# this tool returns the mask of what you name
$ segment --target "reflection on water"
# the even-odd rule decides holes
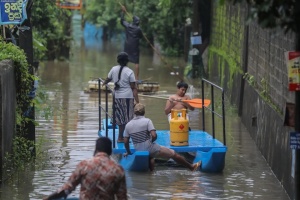
[[[40,169],[33,170],[29,169],[24,173],[20,173],[18,181],[2,184],[1,191],[1,200],[14,199],[19,200],[40,199],[54,191],[66,181],[78,162],[92,156],[99,126],[98,107],[98,99],[96,94],[89,94],[83,92],[91,77],[105,77],[112,66],[116,64],[116,55],[123,48],[117,43],[99,43],[98,38],[93,41],[102,48],[91,48],[79,43],[73,49],[71,61],[62,63],[58,62],[48,62],[43,64],[38,71],[38,75],[41,79],[40,83],[46,90],[50,97],[48,104],[52,106],[54,110],[53,118],[48,121],[42,118],[37,119],[40,125],[36,128],[37,136],[46,138],[45,150],[47,149],[50,157],[47,165]],[[130,199],[238,199],[288,199],[287,195],[259,152],[251,138],[236,116],[226,115],[226,121],[227,143],[228,149],[224,171],[219,174],[209,174],[189,171],[180,167],[172,167],[160,164],[153,173],[143,173],[125,172]],[[179,77],[170,75],[170,68],[157,64],[159,57],[148,54],[142,51],[140,72],[142,79],[150,77],[152,81],[160,83],[160,95],[168,96],[176,92],[176,83]],[[152,119],[156,129],[170,129],[164,112],[165,100],[144,97],[140,97],[140,101],[146,105],[146,116]],[[197,110],[190,112],[192,129],[200,128],[201,111]],[[194,84],[195,98],[200,94],[199,85]],[[217,138],[221,132],[221,123],[217,121]],[[78,187],[70,196],[76,196],[80,192]],[[178,67],[179,74],[183,72],[183,68]]]

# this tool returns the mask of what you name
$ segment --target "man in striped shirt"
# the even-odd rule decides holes
[[[130,156],[131,152],[129,146],[129,140],[131,137],[136,151],[148,151],[150,156],[150,171],[154,171],[154,158],[164,158],[169,159],[171,158],[178,163],[188,168],[192,171],[197,170],[201,165],[201,161],[197,163],[192,164],[185,160],[185,158],[178,154],[173,150],[159,145],[154,142],[157,138],[156,130],[153,125],[152,121],[144,116],[145,112],[145,107],[142,103],[135,104],[134,111],[135,117],[125,126],[124,137],[124,144],[126,149],[125,158],[129,154]]]

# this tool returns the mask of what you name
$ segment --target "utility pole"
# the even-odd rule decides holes
[[[210,9],[211,5],[211,4],[210,0],[194,0],[193,3],[193,10],[192,31],[192,36],[191,40],[192,44],[192,49],[189,54],[190,55],[192,56],[192,78],[202,78],[206,76],[205,74],[203,61],[202,59],[202,55],[204,51],[208,45],[209,37],[209,26],[208,26],[206,21],[210,18],[210,11],[204,10],[206,9]],[[203,36],[205,36],[204,40],[203,41]]]
[[[186,22],[184,26],[184,59],[187,63],[188,62],[189,52],[191,40],[191,35],[192,29],[191,20],[192,19],[188,18],[187,17]]]
[[[33,52],[33,38],[32,34],[31,17],[31,9],[33,4],[33,0],[29,0],[27,4],[26,10],[27,14],[27,18],[21,26],[19,32],[19,47],[24,50],[25,54],[27,58],[27,61],[29,65],[29,73],[33,75],[34,75],[34,71]],[[35,141],[35,126],[33,122],[29,121],[27,123],[25,127],[27,129],[27,133],[25,136],[28,140],[36,142]],[[25,112],[29,110],[28,114],[30,119],[34,120],[35,116],[34,106],[29,105],[28,101],[28,106],[22,111]],[[34,88],[34,86],[32,86],[32,91]]]
[[[199,77],[200,59],[199,57],[201,56],[200,53],[199,48],[200,50],[200,44],[192,40],[192,55],[191,53],[192,59],[192,78],[197,78]],[[193,0],[193,10],[192,29],[192,38],[195,38],[200,37],[200,32],[199,34],[200,29],[199,24],[200,24],[199,11],[199,0]]]

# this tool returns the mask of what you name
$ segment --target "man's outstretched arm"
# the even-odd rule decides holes
[[[122,7],[121,20],[120,20],[122,27],[123,25],[126,29],[129,25],[129,24],[126,20],[125,22],[125,17],[124,17],[126,10],[126,9],[123,5]]]

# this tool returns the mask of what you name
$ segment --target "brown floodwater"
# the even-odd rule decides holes
[[[74,27],[78,30],[73,44],[71,60],[67,62],[46,62],[41,64],[38,70],[40,90],[44,90],[49,96],[48,104],[53,112],[48,120],[41,113],[37,113],[37,120],[39,124],[36,128],[37,141],[43,140],[43,146],[47,151],[47,159],[40,161],[46,164],[35,169],[27,169],[25,173],[19,173],[17,179],[1,184],[0,200],[36,200],[48,195],[60,187],[68,178],[78,162],[92,156],[99,127],[98,107],[99,103],[97,94],[84,92],[89,80],[100,77],[105,78],[111,67],[116,65],[116,55],[122,48],[122,42],[117,39],[109,43],[105,43],[91,35],[86,35],[80,32],[78,17],[74,19]],[[162,163],[158,164],[155,172],[142,173],[126,172],[126,177],[128,192],[130,199],[238,199],[275,199],[282,200],[289,199],[286,193],[261,154],[232,107],[226,106],[226,115],[227,151],[225,167],[222,173],[215,174],[196,172],[191,172],[183,168]],[[157,55],[148,50],[141,50],[140,79],[146,79],[160,84],[160,90],[156,95],[165,97],[176,92],[176,84],[183,76],[184,64],[179,57],[168,59],[170,65],[166,66]],[[146,116],[152,119],[156,129],[164,130],[169,128],[167,119],[164,113],[165,100],[154,98],[140,97],[140,101],[146,105]],[[190,111],[191,119],[191,129],[200,129],[201,110]],[[193,97],[199,97],[200,93],[199,80],[186,80],[189,84],[194,86]],[[221,123],[217,123],[216,129],[218,137],[221,133]],[[79,186],[70,196],[79,196]]]

